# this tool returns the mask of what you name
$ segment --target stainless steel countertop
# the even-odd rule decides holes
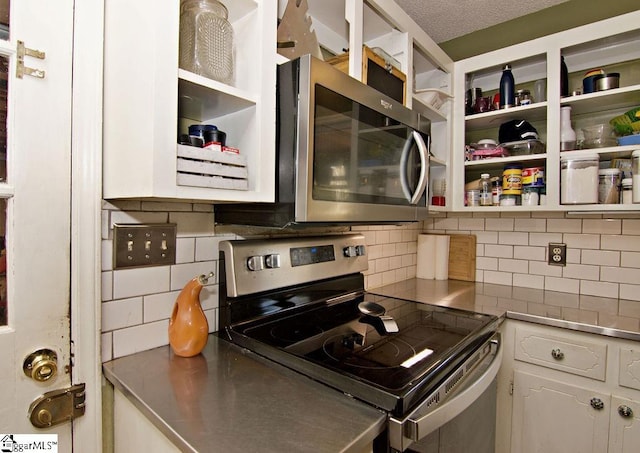
[[[217,451],[234,452],[361,452],[384,428],[386,415],[372,407],[212,335],[203,353],[193,358],[182,358],[174,355],[168,346],[142,352],[105,363],[103,369],[106,378],[120,391],[158,428],[182,451],[193,452]]]
[[[640,341],[640,302],[533,289],[500,285],[450,280],[431,280],[415,278],[384,286],[367,290],[372,293],[484,313],[551,326],[625,339]]]

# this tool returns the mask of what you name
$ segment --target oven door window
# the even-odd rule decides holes
[[[412,137],[413,129],[369,108],[351,100],[320,85],[315,85],[315,115],[313,139],[313,200],[396,205],[411,205],[407,192],[414,194],[418,187],[421,170],[421,161],[418,146]],[[418,204],[424,205],[427,196],[423,194]],[[403,190],[402,177],[406,183]]]

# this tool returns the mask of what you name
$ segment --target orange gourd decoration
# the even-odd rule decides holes
[[[168,330],[169,342],[174,353],[179,356],[184,357],[191,357],[200,353],[206,345],[208,340],[209,329],[207,319],[203,311],[200,303],[199,296],[203,286],[213,274],[208,275],[210,276],[202,275],[194,278],[186,284],[177,298],[169,322],[169,326]]]

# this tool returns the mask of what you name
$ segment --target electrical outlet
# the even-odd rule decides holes
[[[176,224],[166,223],[162,224],[114,224],[114,242],[113,247],[114,269],[134,267],[165,265],[175,264],[176,254]]]
[[[562,266],[566,266],[566,244],[562,243],[549,243],[548,256],[548,264],[553,265]]]

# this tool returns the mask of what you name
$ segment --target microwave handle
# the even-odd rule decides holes
[[[429,155],[427,147],[422,137],[417,131],[413,131],[411,137],[407,139],[401,156],[400,169],[400,176],[403,192],[407,200],[413,205],[417,204],[426,188],[428,182],[429,160]],[[406,170],[409,163],[409,155],[411,148],[412,141],[415,141],[418,148],[421,165],[421,171],[415,192],[412,194],[408,183]]]

